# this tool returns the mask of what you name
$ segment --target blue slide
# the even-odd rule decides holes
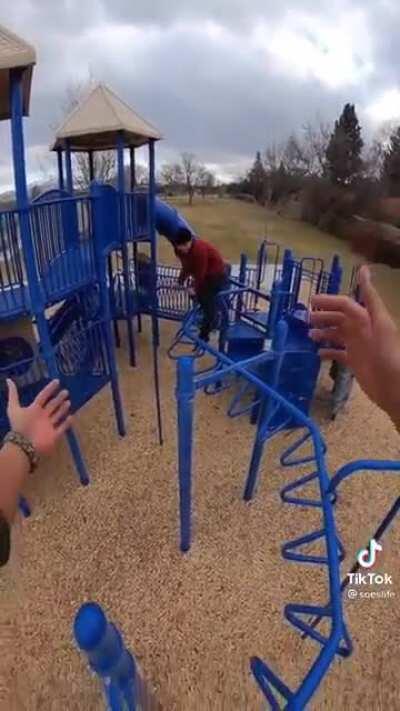
[[[182,215],[173,207],[157,198],[155,199],[155,219],[157,232],[168,239],[173,245],[178,230],[183,227],[188,229],[195,237],[195,232]]]

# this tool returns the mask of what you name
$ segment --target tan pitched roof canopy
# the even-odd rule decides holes
[[[26,68],[23,77],[23,105],[24,115],[28,115],[29,111],[30,95],[33,66],[36,62],[36,53],[33,47],[4,27],[0,25],[0,120],[10,119],[9,87],[10,70],[16,68]]]
[[[118,133],[122,131],[126,146],[138,147],[147,143],[151,139],[158,140],[163,138],[157,129],[141,117],[126,104],[104,84],[99,84],[90,92],[70,114],[56,133],[56,139],[52,150],[65,148],[65,142],[68,138],[72,151],[105,150],[116,147]]]

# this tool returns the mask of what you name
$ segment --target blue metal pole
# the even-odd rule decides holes
[[[136,667],[133,657],[126,647],[119,631],[107,618],[101,607],[97,603],[89,602],[81,606],[75,618],[74,625],[74,635],[80,650],[86,654],[90,667],[100,678],[109,680],[108,694],[108,701],[116,704],[110,708],[118,709],[119,697],[124,698],[129,711],[136,711],[136,690],[135,683]],[[124,708],[123,701],[120,708]]]
[[[275,403],[270,397],[267,403],[264,396],[264,401],[260,406],[260,410],[249,470],[244,492],[244,500],[249,501],[253,498],[256,485],[262,456],[266,439],[267,439],[266,426],[271,418],[273,412],[275,408]],[[288,324],[284,321],[279,321],[275,331],[271,349],[276,355],[273,362],[269,385],[275,390],[278,386],[288,332]]]
[[[22,118],[23,114],[23,90],[22,85],[23,73],[19,71],[12,71],[10,78],[10,92],[13,158],[17,204],[21,211],[20,220],[21,239],[25,260],[31,303],[32,312],[36,320],[43,355],[48,367],[50,378],[58,378],[58,371],[44,310],[45,306],[43,295],[41,291],[37,272],[28,211],[29,206],[25,166],[25,155]],[[85,485],[89,483],[89,479],[87,471],[75,433],[71,428],[66,435],[81,483]]]
[[[63,153],[61,149],[58,149],[57,152],[58,175],[59,189],[63,191],[65,186],[64,181],[63,158]]]
[[[136,367],[135,342],[132,322],[130,290],[129,258],[127,240],[125,201],[125,183],[124,160],[124,137],[123,132],[119,132],[117,139],[118,169],[118,186],[120,210],[119,209],[120,229],[120,238],[122,253],[124,281],[125,295],[126,319],[128,338],[130,361],[132,367]]]
[[[181,356],[177,362],[177,385],[176,392],[177,408],[179,487],[180,531],[180,547],[182,552],[186,552],[190,549],[191,541],[191,498],[192,464],[193,420],[193,404],[195,393],[193,365],[193,358],[189,356]]]
[[[119,688],[115,683],[104,683],[104,692],[108,706],[107,711],[124,711],[123,707],[124,705]]]
[[[66,163],[66,184],[67,190],[72,196],[74,191],[73,182],[72,160],[72,156],[70,147],[70,143],[69,139],[66,139],[65,161]]]
[[[120,391],[113,336],[111,324],[112,319],[109,294],[107,283],[107,260],[105,255],[103,255],[102,245],[107,241],[107,235],[102,240],[102,231],[106,229],[106,216],[103,212],[108,210],[107,195],[110,189],[95,182],[91,185],[90,192],[92,200],[93,210],[94,243],[97,273],[99,283],[102,312],[105,320],[103,329],[110,371],[111,387],[115,413],[117,422],[118,431],[121,436],[126,435],[126,428],[124,418],[124,413]],[[115,192],[112,192],[112,196],[115,200]]]
[[[292,251],[287,248],[284,252],[282,268],[282,275],[283,291],[288,292],[284,297],[282,306],[284,311],[291,307],[292,287],[292,281],[293,271],[295,263]]]
[[[241,286],[246,286],[247,256],[242,253],[240,260],[239,277],[239,281]],[[241,317],[243,308],[243,294],[244,293],[240,292],[237,299],[237,304],[235,314],[235,320],[239,321]]]
[[[328,294],[338,294],[340,291],[342,281],[343,271],[340,261],[340,257],[338,255],[334,255],[332,262],[327,291]]]
[[[11,70],[10,75],[10,95],[11,117],[11,129],[14,177],[17,207],[22,210],[27,208],[29,204],[28,192],[26,176],[24,139],[23,128],[23,70]]]
[[[92,149],[88,152],[89,172],[90,183],[91,182],[95,180],[94,154]]]
[[[163,440],[160,387],[159,380],[158,354],[159,338],[158,306],[157,299],[157,249],[155,219],[155,194],[156,190],[155,177],[155,153],[154,140],[149,140],[149,147],[149,217],[150,244],[151,256],[152,280],[152,302],[151,309],[152,331],[153,364],[155,387],[157,417],[159,440],[160,445],[163,445]]]

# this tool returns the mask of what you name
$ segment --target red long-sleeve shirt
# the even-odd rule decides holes
[[[193,277],[196,292],[199,293],[208,277],[216,277],[223,276],[225,272],[225,264],[223,258],[215,247],[204,240],[196,239],[192,243],[189,252],[185,254],[175,251],[182,264],[182,278]]]

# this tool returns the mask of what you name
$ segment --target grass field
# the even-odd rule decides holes
[[[238,263],[242,251],[254,260],[261,239],[265,238],[292,249],[298,257],[313,256],[322,258],[328,267],[334,253],[341,255],[345,271],[345,286],[350,278],[352,266],[362,261],[352,251],[346,242],[303,222],[283,217],[273,211],[255,204],[226,199],[216,199],[202,200],[197,198],[193,206],[189,207],[184,199],[174,200],[173,204],[182,212],[200,236],[209,240],[219,247],[227,260]],[[379,287],[387,302],[400,321],[400,272],[378,264],[374,269]],[[170,262],[174,259],[169,245],[165,240],[160,240],[160,260]]]

